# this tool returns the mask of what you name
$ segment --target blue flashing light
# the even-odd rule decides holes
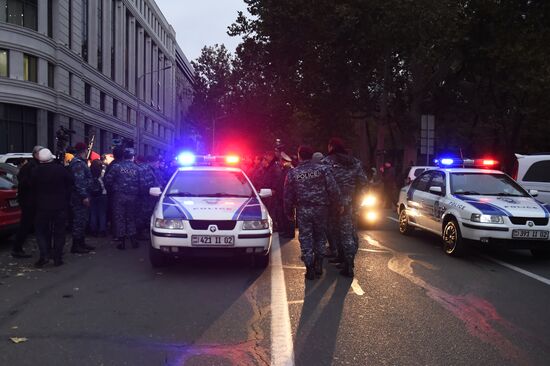
[[[444,158],[440,160],[440,163],[443,165],[450,166],[448,165],[453,165],[454,163],[454,159],[448,158]]]
[[[196,160],[196,158],[194,154],[190,152],[182,152],[177,156],[177,160],[180,165],[185,166],[190,166],[194,164]]]

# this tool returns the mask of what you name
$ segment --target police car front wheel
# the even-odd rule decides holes
[[[459,225],[455,219],[450,219],[445,225],[443,229],[442,236],[443,243],[444,249],[447,254],[451,256],[461,256],[464,252],[464,240],[461,234]]]
[[[399,230],[401,234],[407,235],[411,233],[414,229],[409,223],[408,216],[405,209],[404,208],[400,211],[399,216]]]

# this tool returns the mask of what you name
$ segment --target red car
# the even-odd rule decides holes
[[[17,198],[17,190],[12,181],[2,177],[0,177],[0,235],[11,234],[20,222],[21,212]]]

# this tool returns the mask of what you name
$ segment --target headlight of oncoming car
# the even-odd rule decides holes
[[[243,224],[243,230],[258,230],[267,229],[269,228],[269,224],[268,220],[257,220],[255,221],[244,221]]]
[[[361,205],[363,207],[372,207],[376,205],[377,203],[377,198],[375,195],[369,194],[365,196],[364,196],[362,200]]]
[[[471,214],[471,221],[475,222],[484,223],[499,224],[503,224],[504,222],[503,216],[495,215]]]
[[[184,224],[182,220],[176,219],[162,219],[156,218],[154,226],[157,228],[166,229],[183,230],[184,228]]]

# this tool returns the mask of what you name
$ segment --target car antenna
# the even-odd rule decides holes
[[[465,168],[465,165],[464,160],[463,153],[461,148],[459,148],[460,156],[462,163],[462,168]]]

